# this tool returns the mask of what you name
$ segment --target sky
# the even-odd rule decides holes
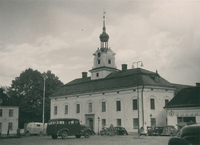
[[[77,78],[82,78],[82,72],[88,72],[89,77],[93,64],[93,54],[100,46],[100,41],[99,36],[102,32],[103,22],[103,12],[106,12],[105,19],[106,31],[109,36],[108,46],[117,54],[115,56],[117,68],[121,70],[121,64],[127,64],[129,69],[131,69],[133,62],[142,61],[144,65],[143,69],[155,72],[157,71],[161,77],[172,83],[190,85],[195,85],[195,83],[200,82],[200,1],[184,0],[175,0],[171,1],[163,0],[141,0],[143,1],[135,0],[0,0],[0,86],[11,86],[12,81],[24,71],[29,68],[40,71],[42,73],[49,70],[53,73],[65,84]]]

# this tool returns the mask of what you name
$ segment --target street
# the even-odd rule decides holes
[[[79,139],[78,139],[73,136],[71,136],[67,139],[57,138],[59,139],[52,139],[51,136],[33,136],[18,138],[4,139],[0,139],[0,145],[44,145],[48,144],[49,145],[167,145],[170,138],[171,137],[165,136],[151,136],[143,137],[143,136],[138,139],[137,136],[133,135],[123,136],[102,136],[94,135],[87,139],[83,137],[82,137]]]

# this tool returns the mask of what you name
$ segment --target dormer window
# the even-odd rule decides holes
[[[111,60],[109,58],[108,63],[109,64],[111,64]]]

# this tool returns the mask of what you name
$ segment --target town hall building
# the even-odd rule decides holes
[[[115,54],[113,50],[108,47],[109,36],[106,32],[105,21],[105,14],[103,17],[103,31],[99,38],[101,43],[100,47],[93,53],[93,67],[88,71],[92,74],[88,77],[87,72],[82,72],[82,77],[73,80],[63,86],[50,97],[51,103],[51,119],[56,118],[75,118],[79,119],[81,123],[91,127],[96,132],[106,125],[110,126],[111,123],[115,126],[121,126],[126,128],[128,132],[137,132],[138,128],[144,126],[167,125],[167,117],[166,110],[162,108],[173,98],[175,89],[174,85],[169,82],[160,76],[157,71],[155,72],[139,68],[126,69],[128,68],[126,64],[122,64],[122,69],[117,69],[115,62]]]

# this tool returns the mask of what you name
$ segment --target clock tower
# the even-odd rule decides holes
[[[115,53],[110,49],[112,48],[108,48],[108,44],[109,36],[106,32],[105,21],[105,13],[104,11],[103,20],[103,29],[102,35],[101,33],[99,37],[100,39],[100,49],[99,47],[93,55],[94,55],[93,63],[94,62],[92,69],[90,70],[91,74],[91,78],[92,80],[104,78],[111,73],[118,70],[115,64]]]

